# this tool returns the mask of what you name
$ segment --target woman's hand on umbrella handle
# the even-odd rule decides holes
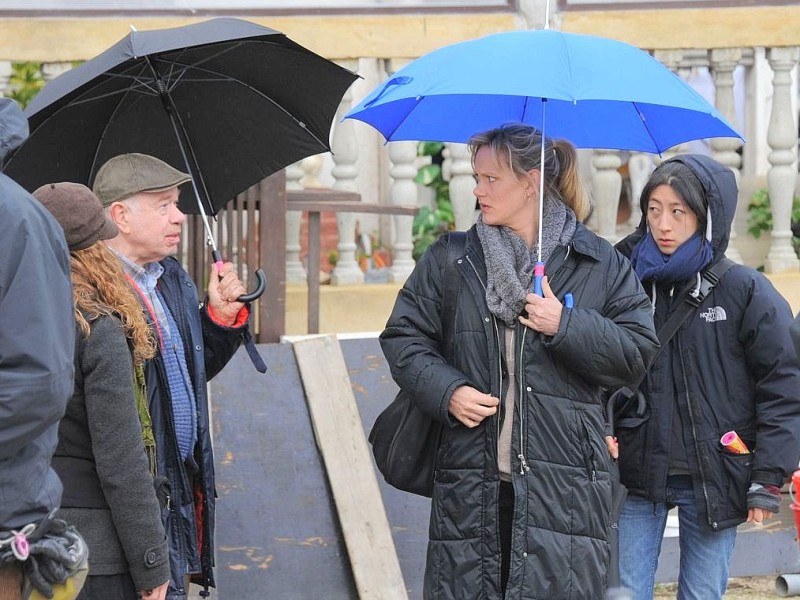
[[[476,427],[487,417],[497,413],[499,402],[498,398],[481,392],[469,386],[459,386],[453,393],[449,402],[449,412],[460,422],[467,427],[472,428]]]
[[[244,307],[244,303],[239,301],[239,297],[246,292],[244,285],[234,272],[232,263],[226,262],[221,269],[213,262],[211,272],[208,289],[209,306],[217,320],[229,325],[235,322],[240,310]]]
[[[618,443],[616,437],[609,436],[605,436],[605,440],[608,451],[612,459],[617,460],[619,455]]]
[[[519,321],[523,324],[539,332],[549,336],[554,336],[558,331],[563,309],[563,305],[554,294],[550,288],[548,278],[545,276],[542,280],[542,285],[543,297],[540,297],[533,293],[527,294],[525,308],[527,318],[520,316]]]

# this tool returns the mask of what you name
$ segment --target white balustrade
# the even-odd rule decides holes
[[[469,148],[466,144],[450,143],[446,145],[448,152],[449,192],[455,220],[455,229],[462,231],[469,229],[475,222],[475,209],[476,199],[474,195],[475,184]]]
[[[336,116],[332,142],[333,162],[332,174],[335,180],[332,187],[337,190],[358,193],[356,181],[358,173],[358,142],[354,128],[357,124],[352,120],[341,121],[345,114],[350,110],[352,103],[352,94],[349,89],[343,96]],[[356,259],[355,227],[356,215],[352,213],[337,212],[336,217],[339,241],[337,246],[338,254],[336,265],[331,275],[331,284],[336,285],[364,284],[364,273],[360,268]]]
[[[6,89],[7,89],[13,72],[12,65],[11,61],[0,61],[0,97],[4,97]]]
[[[302,212],[289,210],[286,213],[286,282],[294,284],[304,284],[307,280],[306,272],[300,259],[301,245],[300,240]],[[301,164],[297,162],[286,167],[286,191],[301,191],[303,187],[301,180],[304,174]]]
[[[773,70],[773,96],[772,109],[767,134],[767,143],[772,150],[768,156],[770,167],[767,174],[767,178],[773,221],[771,244],[765,264],[765,272],[772,273],[800,269],[800,264],[792,246],[791,212],[797,177],[797,154],[798,132],[796,115],[791,96],[792,70],[796,69],[798,61],[798,47],[782,47],[769,49],[767,55],[769,63]]]
[[[723,49],[712,49],[709,53],[710,66],[715,86],[715,106],[724,117],[736,127],[737,121],[735,105],[733,72],[738,65],[742,57],[742,48],[725,48]],[[742,145],[741,139],[733,138],[711,138],[712,156],[722,164],[728,166],[734,173],[738,188],[741,178],[741,157],[738,151]],[[729,244],[726,253],[727,257],[737,263],[743,262],[737,246],[738,235],[736,229],[737,222],[741,219],[741,210],[746,208],[747,203],[739,201],[730,234]]]
[[[592,195],[594,199],[594,209],[598,234],[613,244],[619,239],[616,229],[619,202],[622,186],[622,177],[618,170],[621,165],[621,159],[618,151],[599,149],[594,152],[592,163],[595,169],[591,179]]]

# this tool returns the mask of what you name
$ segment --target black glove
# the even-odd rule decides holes
[[[780,506],[780,488],[771,485],[765,486],[758,483],[751,483],[750,487],[747,493],[747,505],[748,509],[758,508],[770,512],[774,514],[779,512]]]
[[[69,526],[62,519],[53,519],[46,525],[47,529],[39,528],[29,537],[29,555],[27,560],[22,563],[23,572],[29,584],[47,598],[54,598],[53,585],[64,582],[70,577],[76,573],[86,560],[88,555],[88,549],[83,539],[73,527]]]

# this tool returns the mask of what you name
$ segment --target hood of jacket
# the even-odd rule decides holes
[[[0,98],[0,167],[1,169],[8,155],[23,143],[28,136],[29,132],[28,122],[22,110],[15,100],[8,98]]]
[[[674,161],[683,163],[693,172],[703,187],[708,204],[708,218],[711,224],[711,242],[715,261],[724,255],[728,245],[738,197],[738,188],[733,171],[710,157],[699,154],[686,154],[671,158],[668,162]],[[647,232],[647,198],[640,198],[642,218],[635,232],[627,239],[622,241],[618,247],[626,256],[630,256],[630,251],[635,243]]]

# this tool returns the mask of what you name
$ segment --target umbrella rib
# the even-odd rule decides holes
[[[188,69],[192,69],[218,77],[223,81],[230,82],[246,88],[261,98],[274,106],[294,121],[315,140],[324,148],[330,149],[328,143],[323,141],[311,131],[307,127],[305,123],[299,119],[283,106],[267,95],[254,87],[238,79],[226,76],[222,73],[209,69],[192,65],[181,65]],[[206,79],[201,79],[200,81],[206,81]],[[170,91],[175,88],[170,87]]]
[[[654,147],[660,156],[662,152],[662,150],[652,133],[650,129],[646,118],[644,114],[640,110],[637,102],[631,102],[638,115],[648,136],[653,143]]]

